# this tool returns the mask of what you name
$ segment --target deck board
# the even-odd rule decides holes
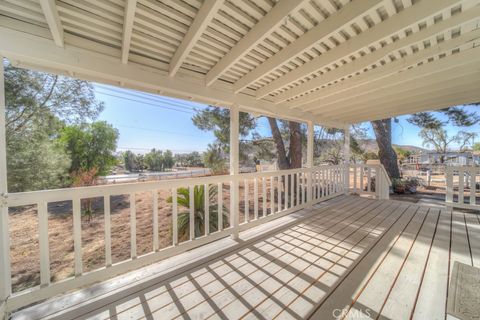
[[[134,283],[112,296],[94,296],[90,305],[87,300],[76,307],[59,310],[54,300],[21,311],[13,315],[13,319],[186,319],[328,319],[340,314],[348,318],[357,318],[360,312],[363,318],[396,319],[445,319],[449,276],[454,260],[477,266],[480,264],[480,221],[478,215],[439,208],[426,207],[406,202],[368,199],[354,196],[343,196],[334,199],[308,213],[300,215],[284,226],[269,230],[265,227],[254,237],[241,233],[246,242],[230,250],[213,256],[167,277],[152,278],[136,287]]]

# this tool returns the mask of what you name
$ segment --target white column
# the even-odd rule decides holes
[[[309,121],[308,123],[307,121],[307,158],[306,165],[309,169],[313,168],[314,152],[314,126],[313,122]],[[310,203],[312,200],[312,173],[310,170],[307,174],[307,203]]]
[[[5,101],[4,69],[3,62],[3,57],[0,56],[1,65],[0,66],[0,320],[5,316],[5,305],[6,299],[10,296],[11,292],[10,256],[9,250],[10,250],[8,227],[8,208],[4,202],[7,191],[7,169],[6,154]]]
[[[350,125],[346,125],[344,129],[344,151],[343,149],[344,157],[345,172],[344,177],[344,192],[347,193],[349,192],[350,176],[350,166],[349,168],[350,162]]]
[[[230,109],[230,175],[235,176],[239,174],[239,111],[237,106],[232,106]],[[233,228],[232,235],[233,239],[239,239],[239,183],[237,177],[232,177],[233,179],[230,185],[231,190],[230,211],[230,223]]]

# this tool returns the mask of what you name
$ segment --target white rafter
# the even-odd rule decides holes
[[[40,4],[55,44],[60,47],[64,47],[64,32],[62,24],[56,7],[55,0],[40,0]]]
[[[451,55],[446,57],[400,73],[381,79],[381,81],[375,81],[358,89],[360,89],[356,95],[351,95],[346,99],[334,102],[331,106],[325,107],[320,106],[313,113],[317,115],[322,114],[331,110],[338,110],[340,108],[359,103],[368,106],[370,98],[375,99],[375,93],[380,93],[389,90],[393,90],[403,84],[434,75],[443,72],[466,66],[474,63],[478,65],[480,61],[480,46],[476,48],[465,50],[457,54]],[[445,76],[448,77],[448,72]],[[477,66],[477,70],[480,68]]]
[[[206,0],[202,5],[196,15],[194,20],[184,38],[179,46],[176,51],[170,62],[169,69],[169,75],[173,77],[177,72],[181,66],[184,60],[187,56],[210,22],[224,1],[222,0]]]
[[[317,109],[320,105],[324,108],[340,101],[352,98],[357,94],[362,94],[365,90],[363,86],[373,82],[378,81],[384,78],[402,70],[422,60],[432,56],[458,47],[475,39],[479,38],[480,30],[474,30],[448,41],[417,52],[383,66],[335,84],[286,103],[292,108],[298,108],[304,111],[309,111]]]
[[[124,15],[123,33],[122,40],[122,55],[121,57],[122,63],[126,64],[128,61],[129,54],[132,34],[134,21],[136,7],[137,5],[137,0],[127,0],[126,3]]]
[[[435,97],[430,97],[423,99],[418,99],[414,101],[403,101],[391,106],[385,110],[377,110],[376,112],[366,111],[359,113],[352,114],[345,118],[348,122],[355,123],[382,119],[392,117],[392,115],[397,116],[407,114],[411,114],[427,110],[436,110],[447,107],[471,103],[477,103],[480,99],[480,87],[479,82],[480,78],[477,76],[473,83],[471,83],[467,86],[459,87],[453,87],[446,90],[438,91],[431,94]]]
[[[294,11],[300,7],[306,0],[281,0],[230,50],[207,74],[206,79],[206,85],[209,86],[224,72],[243,57],[250,52],[250,50],[258,44],[276,28],[286,21],[285,20],[289,13]],[[240,90],[235,90],[236,94]]]
[[[473,63],[460,68],[456,68],[452,70],[448,70],[396,86],[387,90],[383,90],[377,100],[376,95],[371,97],[363,102],[347,104],[339,104],[337,107],[343,108],[348,111],[349,116],[365,112],[365,106],[367,105],[370,112],[374,111],[376,112],[380,110],[385,111],[391,106],[403,103],[407,109],[410,103],[417,101],[428,100],[429,98],[434,99],[438,93],[443,93],[452,88],[465,88],[473,82],[478,82],[480,75],[478,67]],[[334,117],[336,113],[332,111],[323,112],[320,116],[329,117]]]
[[[353,20],[365,12],[380,4],[383,0],[364,0],[352,2],[341,9],[311,29],[289,45],[237,81],[234,86],[235,92],[239,92],[277,68],[318,43],[327,38],[334,32],[340,29],[346,24]]]
[[[441,0],[429,1],[425,0],[405,10],[374,26],[370,29],[315,58],[311,61],[295,69],[284,76],[277,79],[257,91],[257,98],[261,98],[277,90],[295,82],[324,68],[334,63],[340,59],[347,57],[372,44],[384,39],[398,32],[419,21],[421,21],[447,8],[456,4],[456,0]],[[369,66],[391,52],[414,43],[422,40],[443,30],[444,28],[435,24],[434,26],[424,29],[422,34],[416,33],[409,37],[396,41],[365,56],[352,63],[342,66],[284,92],[275,97],[275,102],[279,103],[304,93],[320,87],[330,82],[338,79]],[[455,25],[462,23],[462,19],[458,19],[451,18],[455,20]]]
[[[37,66],[51,70],[65,70],[75,73],[78,77],[102,83],[123,83],[124,87],[151,92],[161,92],[166,96],[189,98],[195,101],[216,105],[225,106],[237,104],[242,110],[260,115],[274,116],[288,120],[305,121],[309,120],[328,126],[341,128],[346,124],[330,122],[326,119],[317,119],[310,114],[284,108],[280,113],[278,107],[268,101],[263,100],[259,101],[246,94],[234,94],[230,86],[221,84],[205,88],[203,79],[171,77],[166,74],[159,73],[157,69],[137,65],[133,63],[122,65],[119,60],[107,55],[76,47],[71,45],[64,49],[57,48],[47,39],[2,27],[0,27],[0,38],[5,41],[0,41],[0,55],[22,64],[26,64],[33,68]],[[30,50],[33,46],[36,50]]]

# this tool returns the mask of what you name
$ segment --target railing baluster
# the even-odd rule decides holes
[[[301,202],[300,195],[300,188],[301,190],[300,183],[300,172],[298,172],[294,175],[296,175],[296,179],[295,179],[297,183],[297,196],[295,201],[295,205],[299,206]]]
[[[223,183],[218,183],[218,210],[217,208],[218,214],[218,231],[222,231],[223,229]]]
[[[446,192],[446,202],[448,203],[452,203],[453,201],[453,169],[450,167],[446,167]]]
[[[263,216],[265,217],[267,214],[267,201],[266,196],[267,198],[266,183],[266,179],[264,176],[262,179],[262,215]]]
[[[293,173],[291,174],[290,175],[290,208],[293,208],[295,205],[294,200],[295,202],[295,192],[293,190],[295,189],[293,189],[295,185],[294,181],[295,179],[295,174]]]
[[[464,172],[463,168],[460,167],[458,170],[459,183],[458,194],[458,203],[463,205],[464,203]]]
[[[73,217],[74,247],[75,274],[76,276],[80,276],[83,272],[82,255],[82,250],[81,227],[81,212],[80,199],[76,198],[72,200]]]
[[[37,204],[38,211],[39,235],[39,242],[40,264],[40,286],[43,287],[50,285],[50,271],[49,248],[48,221],[48,215],[47,202],[42,202]]]
[[[209,235],[210,233],[210,203],[209,184],[205,184],[204,187],[204,206],[205,218],[204,216],[205,224],[205,235]]]
[[[353,185],[354,193],[357,193],[357,165],[354,165],[353,168]]]
[[[131,237],[131,258],[136,260],[137,256],[136,233],[136,200],[135,193],[131,193],[133,194],[130,194],[130,221],[131,231],[130,229]]]
[[[248,195],[249,191],[249,187],[248,180],[246,179],[244,179],[244,222],[248,222],[249,220],[249,199]]]
[[[259,212],[258,205],[258,181],[256,176],[254,179],[254,219],[257,220],[258,218],[258,210]]]
[[[189,186],[189,239],[194,241],[195,237],[195,197],[195,193],[194,186],[190,185],[192,186]]]
[[[153,206],[153,249],[154,251],[158,251],[159,247],[159,237],[158,210],[158,194],[156,190],[152,190]]]
[[[172,188],[172,216],[173,236],[172,243],[175,247],[178,243],[178,204],[177,200],[178,200],[177,192],[177,188]]]
[[[270,178],[270,214],[273,214],[275,211],[274,191],[274,178],[272,175]]]
[[[110,267],[112,264],[111,240],[111,213],[110,200],[110,196],[109,194],[105,194],[103,200],[104,198],[104,222],[105,244],[105,262],[107,267]]]
[[[282,199],[281,192],[282,194],[281,185],[281,176],[278,176],[277,179],[277,208],[279,212],[282,211]]]
[[[471,167],[473,168],[470,168],[470,203],[471,205],[475,205],[476,203],[476,171],[475,167]]]
[[[288,174],[284,176],[284,208],[287,209],[289,208],[289,199],[290,195],[289,190],[289,179],[290,175]]]

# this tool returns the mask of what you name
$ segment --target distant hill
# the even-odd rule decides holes
[[[358,141],[361,146],[367,151],[369,152],[373,152],[377,153],[378,151],[378,146],[375,139],[362,139]],[[405,150],[410,151],[415,153],[419,153],[423,151],[426,151],[426,149],[420,147],[409,145],[401,145],[395,144],[392,146],[397,147],[399,147]]]

